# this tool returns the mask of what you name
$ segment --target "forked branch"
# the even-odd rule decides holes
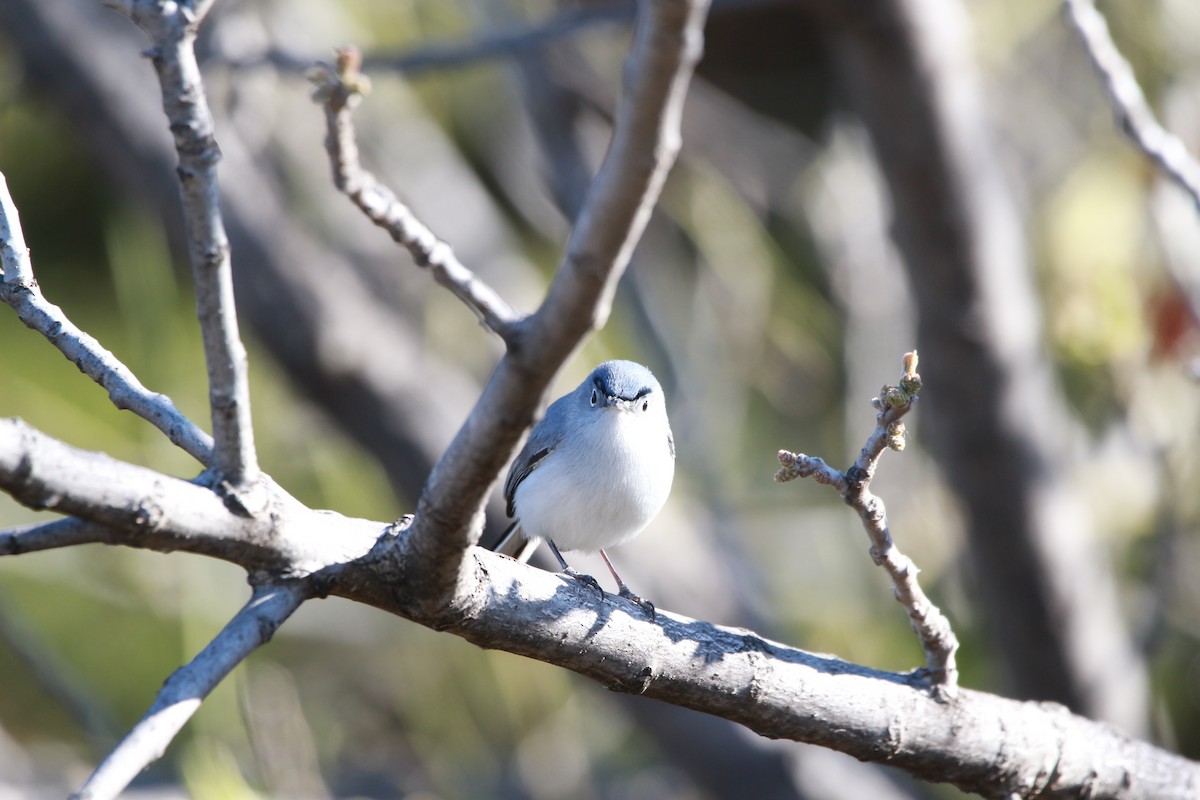
[[[246,352],[239,333],[234,301],[230,248],[221,212],[216,168],[221,156],[194,49],[196,31],[211,5],[211,0],[192,3],[163,3],[152,0],[104,0],[108,6],[126,15],[149,35],[153,46],[146,51],[159,77],[163,105],[179,158],[178,175],[201,333],[206,357],[215,448],[212,466],[218,479],[236,490],[244,490],[258,480],[259,472],[252,428]]]
[[[147,390],[129,368],[95,339],[74,325],[60,308],[44,298],[34,274],[30,254],[24,238],[17,209],[8,189],[4,175],[0,174],[0,279],[0,298],[14,309],[19,319],[27,326],[43,335],[86,375],[106,390],[116,408],[129,410],[151,423],[166,435],[168,439],[206,466],[211,464],[213,453],[212,438],[176,409],[169,396]]]
[[[447,596],[461,587],[463,560],[482,532],[482,506],[501,469],[508,462],[556,373],[588,334],[606,322],[615,290],[680,148],[680,119],[686,91],[702,49],[703,27],[709,4],[704,0],[656,0],[639,3],[634,43],[625,64],[623,93],[609,150],[590,189],[548,293],[538,311],[516,324],[509,346],[468,419],[434,469],[419,500],[415,521],[404,541],[407,553],[426,567],[418,573],[430,601],[445,610]]]
[[[319,65],[309,71],[309,77],[315,86],[312,97],[324,108],[327,130],[326,146],[329,156],[335,185],[373,222],[409,251],[418,266],[428,268],[436,281],[451,292],[476,313],[482,323],[508,342],[518,316],[499,295],[458,260],[449,244],[441,240],[394,193],[361,165],[351,110],[370,89],[369,79],[360,72],[361,55],[356,48],[346,47],[337,51],[336,66]]]
[[[895,597],[906,609],[911,625],[921,643],[932,682],[939,695],[952,698],[957,692],[957,669],[955,655],[959,645],[948,620],[923,592],[917,579],[919,569],[895,544],[890,532],[883,500],[870,491],[870,484],[885,449],[903,450],[906,434],[902,418],[917,400],[921,382],[917,371],[917,355],[915,351],[904,356],[904,374],[897,386],[884,386],[879,396],[872,401],[878,411],[876,427],[853,465],[843,473],[831,467],[820,458],[784,451],[778,453],[781,468],[774,478],[780,483],[800,477],[811,477],[818,482],[832,486],[858,514],[871,541],[870,554],[875,564],[885,569],[891,578]]]

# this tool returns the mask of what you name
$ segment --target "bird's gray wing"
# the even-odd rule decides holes
[[[508,516],[513,517],[515,510],[514,503],[516,490],[520,484],[555,448],[563,438],[563,426],[555,423],[565,417],[567,411],[565,403],[571,395],[563,397],[551,404],[542,420],[533,429],[524,446],[510,467],[504,486],[504,496],[507,504],[506,508]]]

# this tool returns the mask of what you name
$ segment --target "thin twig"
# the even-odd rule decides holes
[[[163,3],[152,0],[104,0],[105,4],[126,15],[147,33],[154,45],[147,51],[161,84],[163,106],[179,157],[177,173],[180,182],[182,205],[195,287],[198,315],[206,357],[215,447],[212,467],[219,478],[235,489],[243,489],[257,481],[260,474],[254,444],[245,348],[240,338],[234,302],[230,248],[220,208],[217,168],[220,152],[194,49],[196,31],[211,5],[211,0],[188,3]]]
[[[214,452],[212,438],[176,409],[169,396],[147,390],[131,371],[93,337],[76,327],[59,307],[46,300],[35,278],[28,248],[24,239],[17,209],[8,189],[4,175],[0,173],[0,264],[4,272],[0,275],[0,298],[13,308],[23,323],[44,336],[86,375],[104,388],[117,408],[128,410],[148,421],[165,434],[170,441],[209,467]]]
[[[905,372],[898,386],[885,386],[873,403],[878,410],[876,427],[853,465],[843,473],[831,467],[819,458],[782,450],[778,455],[781,466],[774,479],[780,483],[800,477],[811,477],[818,482],[832,486],[859,515],[871,542],[870,554],[875,564],[885,569],[891,578],[895,597],[906,609],[911,625],[918,636],[926,656],[927,667],[934,686],[943,696],[952,697],[957,693],[957,669],[955,655],[959,645],[948,620],[923,592],[917,580],[919,569],[895,544],[890,532],[883,500],[871,492],[869,487],[883,452],[887,449],[903,450],[906,433],[901,418],[910,410],[917,397],[921,383],[916,371],[917,357],[915,351],[905,355]]]
[[[117,797],[144,768],[162,755],[169,744],[215,686],[252,652],[267,642],[278,628],[307,598],[307,591],[302,583],[256,587],[249,602],[195,658],[168,678],[147,713],[98,767],[73,797],[79,800],[100,800]]]
[[[321,103],[325,112],[327,130],[326,147],[329,154],[335,185],[374,223],[410,252],[418,266],[428,268],[436,281],[450,291],[476,313],[482,323],[507,341],[519,316],[499,295],[458,260],[450,246],[439,238],[387,187],[361,166],[351,110],[369,89],[369,81],[360,73],[361,55],[354,47],[338,50],[336,68],[317,66],[309,75],[315,84],[314,99]]]
[[[1130,65],[1114,44],[1105,18],[1096,8],[1092,0],[1065,0],[1065,8],[1072,23],[1076,29],[1094,66],[1103,78],[1122,128],[1135,144],[1190,196],[1195,204],[1200,208],[1200,161],[1191,155],[1180,139],[1163,127],[1157,120],[1147,101]]]
[[[111,541],[111,529],[101,524],[74,517],[68,517],[47,522],[15,527],[0,531],[0,556],[9,556],[92,543]]]

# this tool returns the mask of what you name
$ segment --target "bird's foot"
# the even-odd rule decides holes
[[[602,601],[605,596],[605,592],[595,578],[589,575],[580,573],[570,567],[565,567],[561,572],[577,581],[595,589],[599,594]]]
[[[622,585],[620,589],[619,595],[623,598],[639,606],[644,610],[651,620],[656,620],[656,609],[653,603],[635,594],[631,591],[626,586]]]

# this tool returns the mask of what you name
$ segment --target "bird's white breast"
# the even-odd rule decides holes
[[[599,413],[585,415],[584,426],[600,426],[575,433],[593,444],[589,447],[560,445],[520,483],[515,492],[515,511],[527,538],[551,538],[563,550],[594,550],[618,545],[636,536],[659,512],[667,499],[673,479],[674,461],[667,438],[665,413],[642,413],[628,409],[607,409]]]

